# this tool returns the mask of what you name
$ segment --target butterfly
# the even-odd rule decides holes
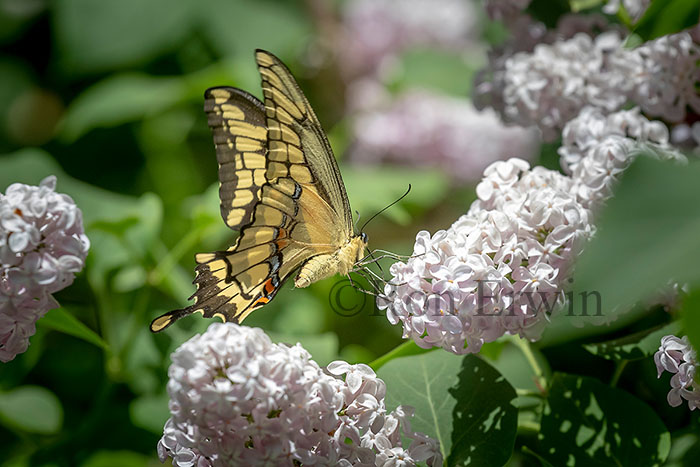
[[[216,87],[206,90],[204,107],[213,136],[219,168],[221,214],[227,226],[240,232],[235,244],[226,250],[196,255],[194,305],[166,313],[152,321],[150,327],[153,332],[161,331],[180,318],[199,311],[206,318],[219,317],[225,322],[240,323],[253,311],[270,302],[285,281],[298,271],[294,283],[296,287],[308,287],[311,283],[337,274],[347,275],[363,258],[368,239],[365,233],[355,234],[347,193],[328,140],[313,110],[287,67],[271,53],[257,49],[255,56],[261,77],[264,103],[241,89],[230,87]]]

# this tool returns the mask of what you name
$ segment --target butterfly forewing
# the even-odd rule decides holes
[[[237,230],[251,222],[254,208],[259,199],[261,186],[265,183],[267,139],[266,121],[263,104],[253,96],[238,89],[229,87],[211,88],[206,91],[204,108],[208,118],[208,123],[212,131],[219,167],[221,213],[225,223],[232,229]]]
[[[257,50],[256,57],[262,79],[265,111],[267,119],[269,155],[268,177],[273,179],[279,176],[290,176],[302,184],[313,184],[321,197],[336,213],[341,222],[336,228],[341,228],[345,237],[349,238],[352,232],[352,217],[346,192],[336,161],[324,132],[314,112],[287,67],[275,56],[265,51]]]

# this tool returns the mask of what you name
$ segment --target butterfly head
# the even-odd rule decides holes
[[[367,245],[368,243],[368,236],[365,232],[361,232],[360,235],[360,237],[364,244]]]

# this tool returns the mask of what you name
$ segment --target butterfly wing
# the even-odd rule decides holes
[[[260,190],[265,181],[266,164],[267,132],[263,104],[255,97],[239,89],[228,87],[209,88],[205,93],[204,109],[208,117],[208,124],[212,131],[219,166],[220,196],[220,210],[225,223],[232,229],[237,230],[251,222],[254,208],[260,197]]]
[[[343,238],[349,239],[352,233],[352,216],[346,191],[336,160],[326,136],[313,110],[289,70],[277,57],[263,50],[256,50],[256,58],[261,76],[268,131],[269,164],[267,174],[269,179],[290,176],[311,189],[316,190],[319,195],[336,213],[342,222],[335,229],[342,229]]]
[[[161,331],[178,319],[194,312],[200,312],[206,317],[219,317],[224,321],[240,322],[251,312],[272,300],[281,286],[297,269],[314,256],[334,252],[350,239],[352,223],[347,195],[334,157],[320,124],[288,69],[274,55],[258,50],[256,57],[263,80],[264,107],[253,97],[235,88],[217,88],[206,91],[206,108],[214,137],[220,169],[222,216],[229,227],[242,229],[235,245],[225,251],[197,255],[195,304],[164,314],[151,322],[151,331]],[[258,179],[258,156],[262,156],[265,163],[264,182]],[[262,129],[265,133],[265,150],[256,146],[263,136]]]

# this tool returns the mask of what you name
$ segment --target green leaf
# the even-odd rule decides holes
[[[17,60],[2,57],[0,60],[0,76],[2,76],[3,85],[0,89],[0,122],[3,133],[6,129],[7,121],[11,118],[9,111],[15,99],[32,86],[33,79],[30,72],[25,65]]]
[[[205,5],[200,8],[201,20],[204,25],[202,32],[209,40],[221,56],[239,55],[249,61],[251,70],[254,70],[253,52],[257,48],[262,48],[270,51],[281,57],[298,52],[306,43],[312,33],[312,27],[307,16],[301,14],[301,10],[293,7],[289,3],[264,0],[238,0],[234,2],[227,0],[206,0],[200,3]]]
[[[124,293],[136,290],[144,286],[147,280],[147,273],[141,265],[137,264],[129,265],[123,268],[113,277],[112,284],[113,289],[118,292]]]
[[[441,52],[434,49],[410,50],[401,55],[401,66],[395,69],[395,75],[387,78],[395,83],[392,87],[398,91],[419,88],[432,89],[462,97],[469,95],[474,73],[484,64],[479,62],[481,57],[475,57],[467,63],[460,56],[453,53]]]
[[[186,89],[183,81],[176,78],[156,77],[134,73],[111,76],[90,87],[71,103],[61,124],[60,135],[65,142],[72,142],[94,128],[103,128],[116,126],[155,114],[183,99]]]
[[[575,293],[600,293],[603,314],[614,313],[631,308],[635,303],[644,303],[656,295],[672,281],[693,285],[700,283],[700,270],[697,266],[700,260],[700,207],[697,181],[700,177],[700,163],[692,162],[684,166],[640,157],[626,172],[613,197],[599,216],[597,235],[586,247],[577,265],[573,287]],[[576,316],[582,316],[581,300],[575,299],[573,311]]]
[[[140,467],[145,467],[153,465],[153,458],[140,453],[125,450],[117,451],[109,451],[103,450],[96,452],[80,465],[80,467],[112,467],[117,466]],[[162,434],[162,426],[160,431]]]
[[[14,429],[30,433],[44,434],[45,435],[58,433],[61,428],[63,416],[63,411],[60,401],[51,391],[39,386],[22,386],[10,391],[0,393],[0,422],[5,425]]]
[[[163,393],[158,395],[145,395],[132,400],[129,406],[129,412],[132,423],[136,426],[147,430],[156,434],[162,435],[164,426],[167,420],[170,416],[168,405],[169,401],[169,397],[167,393]]]
[[[99,72],[137,64],[156,57],[160,53],[176,49],[181,41],[189,34],[199,8],[198,2],[187,0],[178,1],[164,0],[101,0],[97,2],[90,0],[58,0],[53,3],[54,30],[62,68],[73,73]]]
[[[383,214],[398,223],[405,224],[411,220],[411,212],[423,211],[433,206],[445,196],[449,187],[449,183],[444,174],[438,170],[389,167],[359,167],[344,165],[341,169],[353,210],[359,211],[361,215],[365,220],[403,195],[411,183],[412,189],[408,196]]]
[[[59,309],[50,310],[42,319],[37,322],[37,326],[48,328],[54,330],[79,338],[104,349],[108,349],[108,345],[98,334],[76,318],[64,308],[57,308]]]
[[[441,449],[448,465],[462,465],[499,466],[505,464],[511,455],[516,435],[517,412],[511,402],[516,396],[514,389],[496,370],[476,356],[457,356],[444,351],[436,351],[422,355],[399,358],[387,362],[377,373],[387,384],[387,408],[392,410],[401,403],[415,407],[415,415],[411,421],[412,429],[426,434],[440,441]]]
[[[658,350],[662,336],[672,334],[677,334],[681,327],[679,322],[671,322],[671,323],[659,326],[632,334],[626,336],[621,338],[608,341],[584,345],[584,348],[592,354],[611,360],[619,361],[622,360],[636,360],[646,358],[651,356]]]
[[[553,377],[541,423],[538,453],[553,465],[620,466],[645,465],[659,465],[667,458],[670,448],[670,436],[664,424],[650,407],[624,391],[610,387],[592,378],[558,373]]]
[[[635,26],[633,32],[646,41],[654,39],[663,36],[676,33],[693,26],[698,23],[700,16],[700,3],[696,0],[653,0]]]
[[[158,202],[152,194],[147,194],[140,198],[122,195],[98,188],[87,183],[75,179],[66,174],[50,155],[41,149],[31,148],[26,148],[10,154],[0,156],[0,191],[4,192],[6,187],[15,182],[36,185],[44,178],[49,175],[56,175],[58,180],[56,191],[71,196],[83,213],[84,222],[88,227],[92,222],[105,221],[112,223],[120,222],[131,217],[136,217],[140,221],[148,221],[150,231],[154,230],[154,225],[160,220],[159,213],[147,212],[151,209],[157,209]],[[137,216],[133,213],[138,213],[145,218]]]
[[[684,329],[693,348],[700,349],[700,289],[694,289],[691,293],[684,298],[683,303],[681,307],[681,311]]]

